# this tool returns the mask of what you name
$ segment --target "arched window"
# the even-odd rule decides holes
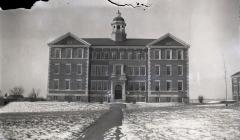
[[[120,25],[117,25],[117,29],[119,30],[120,29]]]

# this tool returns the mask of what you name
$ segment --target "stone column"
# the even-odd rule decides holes
[[[124,73],[124,65],[121,65],[121,75],[125,74]]]
[[[110,92],[111,90],[110,94],[111,92],[111,97],[110,101],[113,102],[114,100],[114,96],[113,87],[114,89],[113,85],[113,81],[111,81],[111,85]]]
[[[149,102],[149,97],[151,93],[151,51],[150,53],[151,50],[149,45],[148,47],[148,58],[147,59],[148,67],[147,72],[148,70],[147,76],[147,80],[148,86],[147,93],[146,102]]]
[[[126,85],[125,81],[122,85],[122,99],[125,103],[126,99]]]

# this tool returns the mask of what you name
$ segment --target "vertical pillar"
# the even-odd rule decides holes
[[[113,73],[112,71],[113,75],[116,75],[116,65],[113,65]]]
[[[111,92],[111,97],[110,101],[113,102],[114,100],[113,85],[113,81],[111,81],[111,90],[110,88]]]
[[[124,73],[124,65],[121,65],[121,75],[125,74]]]
[[[126,99],[126,83],[124,82],[122,86],[122,99],[125,103]]]
[[[86,61],[86,76],[85,91],[85,98],[87,98],[83,100],[85,100],[89,102],[90,102],[89,99],[89,94],[88,96],[89,88],[89,68],[90,70],[89,66],[90,67],[89,63],[90,59],[89,61],[90,57],[90,51],[89,47],[85,48],[87,49],[83,48],[83,52],[86,51],[86,56],[82,56],[85,58],[87,58]]]
[[[148,67],[148,73],[147,77],[148,81],[147,79],[148,87],[147,91],[149,91],[147,93],[146,102],[149,102],[149,97],[151,93],[151,62],[150,64],[151,60],[151,55],[150,50],[151,52],[150,47],[149,45],[148,48],[148,52],[147,50],[148,55],[147,59]]]

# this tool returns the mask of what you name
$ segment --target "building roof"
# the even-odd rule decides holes
[[[155,40],[153,39],[128,39],[125,41],[118,42],[111,40],[113,39],[107,38],[83,38],[83,40],[84,40],[93,46],[145,46],[151,42]]]
[[[238,72],[236,72],[236,73],[231,76],[233,77],[239,77],[240,75],[240,71]]]
[[[129,38],[124,41],[115,41],[110,38],[80,38],[77,36],[69,32],[59,37],[53,41],[47,44],[50,46],[68,45],[72,46],[74,45],[79,46],[77,45],[84,46],[130,46],[128,47],[135,46],[147,46],[159,48],[163,47],[164,48],[173,46],[174,47],[189,48],[189,45],[181,40],[177,38],[169,33],[168,33],[157,39],[143,39]]]
[[[119,21],[124,22],[125,21],[123,17],[121,17],[121,14],[119,10],[118,9],[117,15],[118,16],[114,18],[113,21]]]

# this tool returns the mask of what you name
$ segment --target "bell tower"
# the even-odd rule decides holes
[[[112,40],[118,42],[125,41],[126,39],[126,35],[125,30],[126,24],[124,18],[121,17],[121,14],[119,10],[118,9],[117,15],[118,16],[114,18],[111,24],[112,28],[112,32],[111,36]]]

